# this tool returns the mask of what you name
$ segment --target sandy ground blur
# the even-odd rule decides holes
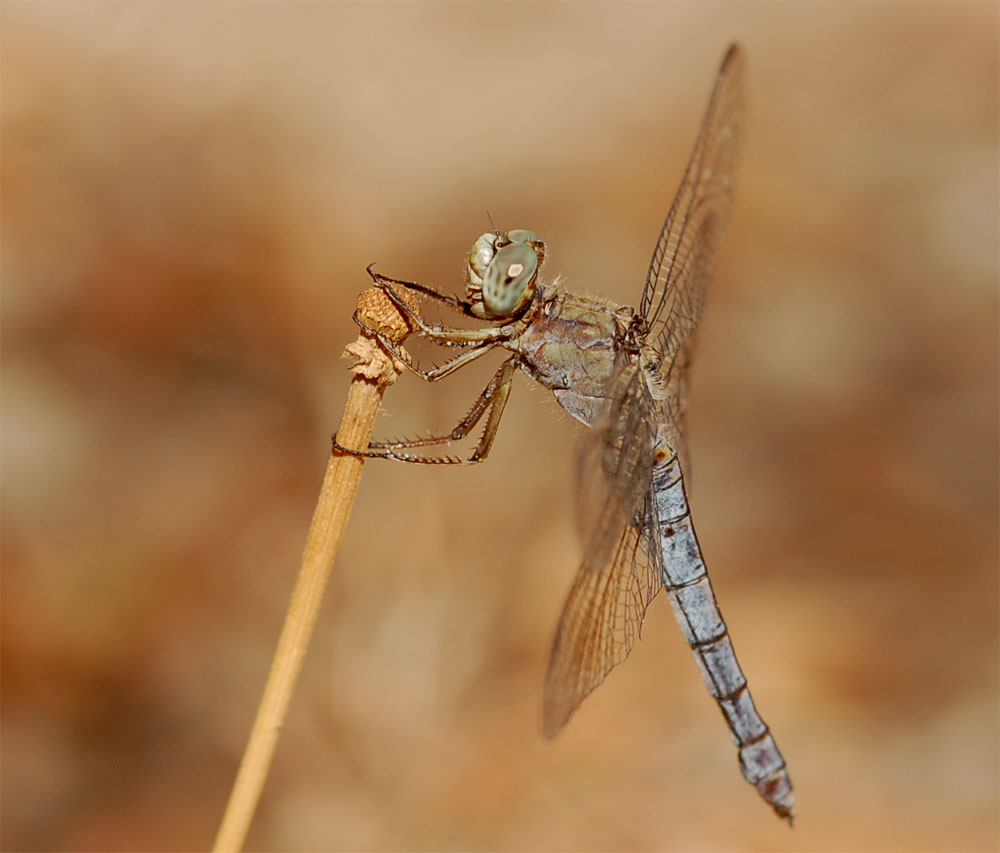
[[[489,222],[539,231],[551,249],[547,269],[578,289],[634,303],[726,43],[741,39],[750,60],[751,120],[732,224],[699,342],[691,409],[695,517],[714,581],[757,702],[778,738],[797,788],[799,820],[790,832],[739,777],[735,752],[662,597],[651,605],[643,640],[551,745],[539,737],[542,674],[554,625],[578,558],[571,508],[574,425],[544,392],[519,377],[492,457],[481,467],[451,470],[370,464],[247,848],[284,850],[996,850],[998,845],[998,146],[997,4],[401,5],[6,2],[2,8],[3,401],[2,849],[8,850],[199,850],[211,843],[265,677],[348,381],[339,353],[355,332],[350,317],[368,265],[457,292],[466,249]],[[378,430],[384,437],[450,426],[485,382],[491,364],[430,388],[410,377],[391,390]]]

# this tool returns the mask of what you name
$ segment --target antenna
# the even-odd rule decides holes
[[[499,237],[500,233],[495,224],[489,211],[487,209],[486,214],[490,222],[492,228],[496,236]]]

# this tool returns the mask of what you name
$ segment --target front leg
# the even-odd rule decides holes
[[[402,286],[409,290],[413,290],[441,302],[453,310],[475,319],[483,319],[472,313],[471,304],[455,297],[441,293],[428,286],[415,282],[396,279],[382,275],[374,271],[375,263],[369,265],[366,269],[376,286],[384,289],[385,284]]]
[[[380,287],[420,333],[426,337],[447,344],[461,344],[490,342],[501,343],[512,338],[518,332],[518,324],[510,324],[473,329],[428,324],[402,297],[393,287],[394,282],[437,299],[466,314],[465,304],[454,298],[445,296],[422,285],[389,279],[376,273],[369,266],[368,270],[375,283]]]

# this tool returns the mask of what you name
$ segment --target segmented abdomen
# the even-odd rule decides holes
[[[792,820],[794,795],[785,763],[767,726],[757,711],[736,658],[726,625],[717,604],[691,520],[680,467],[675,456],[654,466],[652,485],[653,504],[658,528],[659,542],[648,544],[659,549],[661,555],[662,577],[678,623],[693,652],[707,687],[722,711],[737,746],[743,775],[780,816]]]

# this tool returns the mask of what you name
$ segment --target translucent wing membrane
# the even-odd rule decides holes
[[[626,658],[638,638],[647,606],[662,586],[659,571],[642,550],[641,543],[650,511],[649,496],[654,440],[653,403],[644,382],[634,363],[618,370],[612,384],[614,392],[602,420],[588,432],[579,458],[577,514],[585,555],[563,609],[553,645],[544,690],[544,733],[547,738],[556,735],[583,699],[601,683],[611,669]]]
[[[740,46],[732,45],[724,58],[692,154],[654,250],[639,308],[649,331],[646,340],[662,354],[662,369],[668,372],[682,344],[690,337],[702,314],[705,290],[722,237],[732,198],[734,170],[742,136],[744,60]]]
[[[653,404],[636,364],[622,358],[612,379],[608,402],[599,420],[586,434],[579,450],[577,467],[576,514],[579,533],[586,561],[594,566],[607,564],[626,524],[632,520],[638,507],[648,490],[651,476],[654,414]]]
[[[662,586],[657,570],[649,563],[640,547],[641,532],[630,523],[621,535],[611,563],[596,569],[585,563],[580,567],[564,607],[551,654],[544,688],[543,711],[543,733],[549,739],[559,732],[584,698],[600,684],[612,668],[625,660],[638,638],[645,612],[650,602]]]
[[[674,358],[665,382],[666,398],[664,403],[663,422],[666,440],[673,452],[678,456],[682,472],[690,478],[691,470],[690,457],[686,441],[687,397],[689,369],[693,352],[693,348],[690,340],[683,344]]]

